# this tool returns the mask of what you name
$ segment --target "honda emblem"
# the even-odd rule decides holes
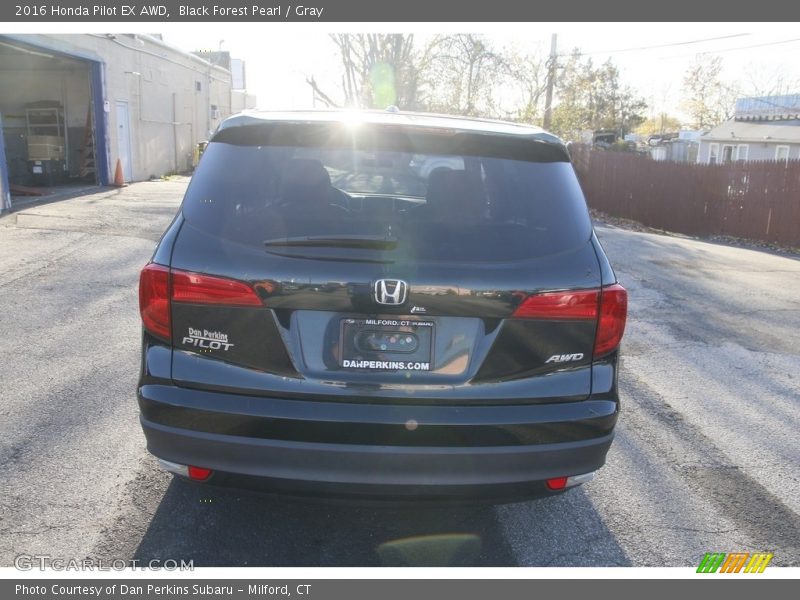
[[[380,279],[375,282],[374,289],[375,299],[377,303],[387,305],[402,305],[406,300],[408,286],[406,282],[401,280],[387,279]]]

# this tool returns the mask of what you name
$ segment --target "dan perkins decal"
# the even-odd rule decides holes
[[[228,342],[228,334],[217,331],[211,331],[204,329],[200,330],[189,327],[187,336],[183,337],[182,344],[193,346],[199,349],[208,350],[220,350],[227,351],[235,345]]]
[[[343,368],[370,369],[379,369],[384,370],[388,369],[401,370],[409,370],[426,371],[430,370],[430,362],[395,361],[375,360],[351,359],[346,359],[342,361]]]

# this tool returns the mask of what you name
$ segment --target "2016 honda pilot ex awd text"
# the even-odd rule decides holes
[[[604,464],[619,411],[617,380],[618,349],[626,320],[627,300],[594,233],[586,204],[563,142],[538,128],[501,122],[396,112],[315,112],[244,113],[224,120],[207,146],[178,213],[140,276],[140,307],[144,330],[138,398],[148,449],[169,470],[195,480],[302,495],[403,499],[502,501],[557,493],[588,480]]]

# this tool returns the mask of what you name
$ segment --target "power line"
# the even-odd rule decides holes
[[[576,56],[583,56],[601,54],[613,54],[625,52],[648,50],[688,45],[747,36],[752,35],[748,33],[740,33],[723,36],[678,42],[668,43],[656,45],[633,47],[614,50],[599,51],[570,53],[558,55],[561,57]]]
[[[669,57],[663,57],[666,58],[677,58],[696,55],[697,54],[703,55],[708,54],[714,54],[733,51],[778,45],[800,41],[800,38],[794,38],[773,42],[767,42],[763,43],[737,47],[718,50],[712,50],[700,52],[693,54],[674,55]]]

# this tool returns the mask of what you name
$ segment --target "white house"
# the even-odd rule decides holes
[[[800,94],[794,95],[739,99],[736,103],[734,118],[719,125],[700,138],[700,145],[697,159],[699,163],[714,164],[738,161],[780,160],[784,161],[800,159]]]

